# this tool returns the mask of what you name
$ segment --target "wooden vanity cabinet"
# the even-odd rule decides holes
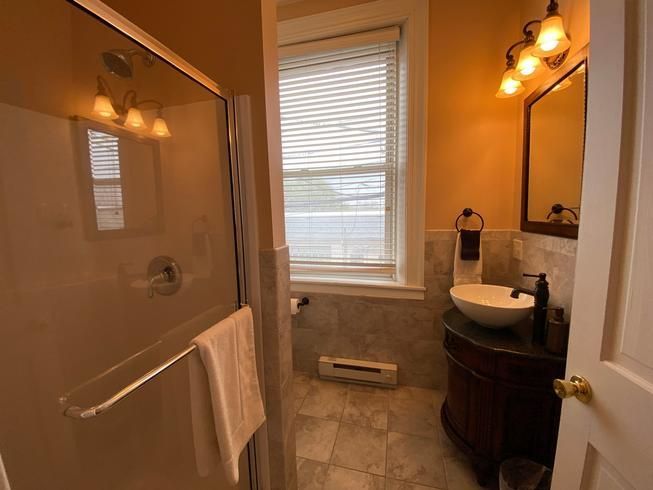
[[[554,460],[561,405],[552,388],[553,378],[564,378],[565,358],[551,354],[528,340],[530,326],[525,324],[526,335],[521,335],[518,329],[493,330],[477,325],[454,308],[444,313],[442,321],[445,329],[444,348],[448,364],[448,391],[441,410],[442,425],[449,438],[470,457],[479,483],[484,486],[496,481],[499,465],[504,460],[515,456],[525,457],[551,468]]]

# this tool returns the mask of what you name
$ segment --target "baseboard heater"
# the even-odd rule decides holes
[[[397,385],[397,365],[395,364],[341,358],[326,356],[321,356],[318,361],[318,370],[320,378],[364,384],[392,387]]]

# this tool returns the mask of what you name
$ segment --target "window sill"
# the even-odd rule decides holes
[[[366,297],[399,299],[420,300],[424,300],[426,288],[422,286],[415,286],[403,285],[393,282],[383,282],[352,280],[343,279],[295,277],[291,277],[290,291],[296,293],[322,293]]]

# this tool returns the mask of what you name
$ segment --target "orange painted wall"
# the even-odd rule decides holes
[[[450,229],[463,208],[470,207],[482,214],[489,229],[506,229],[515,227],[514,196],[516,192],[514,175],[517,169],[516,146],[519,105],[517,100],[496,99],[495,95],[502,73],[506,47],[512,43],[519,20],[519,1],[503,0],[488,2],[484,0],[467,0],[463,2],[448,2],[430,10],[428,132],[428,151],[426,201],[426,229]]]
[[[526,21],[544,16],[547,2],[543,0],[466,0],[457,2],[431,2],[429,18],[430,29],[429,42],[428,149],[426,193],[426,229],[447,229],[453,227],[453,221],[463,207],[471,207],[483,214],[489,229],[519,228],[521,182],[522,98],[498,99],[494,97],[504,66],[505,49],[520,38],[521,27]],[[560,9],[572,38],[572,53],[589,41],[589,0],[562,0]],[[367,0],[306,0],[281,3],[278,9],[278,20],[294,18],[359,4]],[[539,79],[528,83],[526,94],[537,87],[543,80]]]
[[[247,94],[251,96],[254,149],[259,230],[260,248],[272,247],[273,240],[267,138],[261,4],[260,0],[223,1],[187,0],[182,2],[171,0],[104,0],[108,5],[151,34],[223,86],[233,89],[236,95]]]

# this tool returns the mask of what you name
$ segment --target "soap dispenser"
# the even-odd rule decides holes
[[[553,316],[548,320],[546,332],[546,336],[545,349],[551,353],[563,356],[566,355],[568,342],[570,324],[564,319],[564,308],[560,307],[554,307],[549,309],[553,312]]]

